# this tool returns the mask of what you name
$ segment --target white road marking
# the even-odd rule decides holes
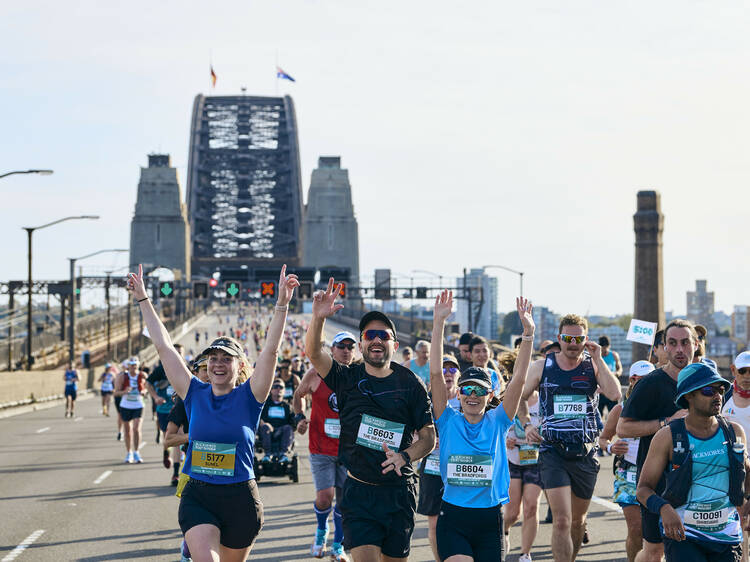
[[[617,504],[608,500],[596,496],[592,496],[591,501],[611,510],[621,512],[622,508]]]
[[[76,417],[74,420],[74,422],[76,422],[80,421],[84,419],[83,417]]]
[[[27,537],[14,549],[2,559],[2,562],[9,562],[13,560],[19,556],[23,551],[34,543],[46,530],[37,530]]]
[[[112,470],[107,470],[98,477],[94,482],[94,484],[99,484],[105,479],[112,474]]]
[[[146,441],[142,441],[139,446],[138,449],[139,450],[148,443]]]
[[[37,434],[45,432],[51,429],[50,427],[45,427],[36,431]]]

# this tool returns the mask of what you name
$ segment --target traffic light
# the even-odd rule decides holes
[[[193,282],[193,298],[198,299],[204,299],[208,298],[208,282]]]
[[[76,304],[80,304],[81,294],[81,290],[83,281],[82,277],[77,277],[76,280],[75,296],[75,300]]]
[[[347,283],[343,282],[338,282],[340,283],[336,283],[341,287],[339,294],[339,298],[343,299],[347,298]]]
[[[226,298],[231,299],[240,298],[241,294],[241,283],[234,281],[229,281],[224,284]]]
[[[276,293],[277,283],[274,281],[260,281],[260,294],[261,298],[276,298]]]
[[[309,281],[300,281],[300,285],[298,288],[297,294],[299,299],[303,299],[307,300],[312,299],[313,289],[313,282]]]
[[[416,287],[416,298],[419,299],[426,299],[427,297],[427,287]]]
[[[159,298],[173,298],[175,294],[174,286],[174,282],[169,281],[165,282],[159,282]]]

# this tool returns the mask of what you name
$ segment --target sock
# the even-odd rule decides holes
[[[337,504],[333,512],[334,528],[334,537],[333,542],[338,543],[342,543],[344,535],[343,526],[343,517]]]
[[[175,462],[173,465],[173,475],[175,476],[179,476],[180,462]]]
[[[327,521],[332,509],[330,506],[327,510],[320,510],[314,505],[314,511],[316,515],[318,526],[317,528],[320,530],[327,530]]]

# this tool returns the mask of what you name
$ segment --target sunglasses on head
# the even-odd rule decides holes
[[[484,387],[476,385],[465,385],[458,388],[461,395],[469,396],[473,393],[478,397],[482,397],[488,394],[490,391]]]
[[[560,338],[563,342],[568,343],[575,341],[575,343],[580,344],[586,341],[587,335],[581,335],[577,336],[565,334],[560,334]]]
[[[369,329],[362,332],[363,339],[368,340],[373,340],[378,337],[381,341],[387,341],[392,339],[391,333],[385,330],[373,329]]]
[[[725,391],[723,386],[718,387],[710,386],[706,386],[699,389],[701,395],[708,397],[712,397],[716,394],[720,395],[724,395]]]
[[[738,373],[744,375],[750,374],[750,367],[744,367],[742,368],[737,369],[737,370]]]
[[[455,374],[457,373],[459,369],[455,367],[446,367],[448,368],[443,368],[443,373],[446,374],[450,373],[451,374]]]
[[[353,350],[355,346],[353,343],[337,343],[333,345],[335,346],[334,347],[341,349]]]

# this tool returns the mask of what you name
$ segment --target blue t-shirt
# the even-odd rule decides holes
[[[195,479],[216,484],[227,484],[246,481],[254,478],[253,464],[254,442],[263,403],[257,401],[252,392],[249,380],[225,395],[215,396],[210,385],[192,377],[184,403],[189,420],[190,434],[189,446],[186,454],[184,472]]]
[[[436,421],[437,429],[440,436],[440,470],[444,485],[443,501],[461,507],[487,508],[507,503],[509,499],[508,493],[510,478],[505,444],[506,434],[512,423],[501,405],[486,413],[478,424],[469,423],[462,414],[450,407],[446,407],[441,416]],[[472,485],[465,485],[473,479]]]
[[[77,390],[77,383],[78,375],[76,370],[70,371],[66,370],[65,375],[65,380],[66,390]]]

